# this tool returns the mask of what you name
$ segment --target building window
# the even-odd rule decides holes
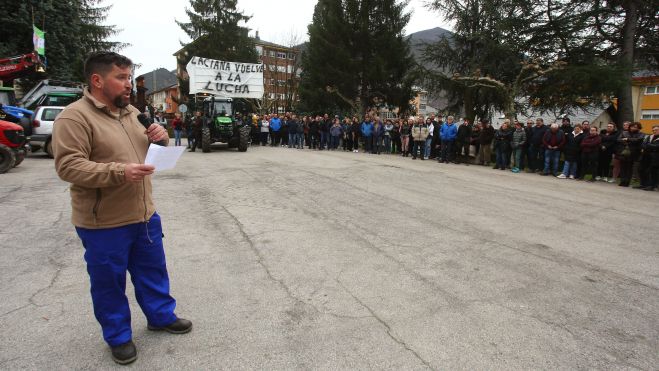
[[[659,110],[643,110],[642,113],[642,120],[659,120]]]
[[[295,54],[293,53],[288,53],[288,59],[291,60],[295,60]]]
[[[277,52],[277,58],[286,59],[286,53],[281,52]]]
[[[645,95],[650,95],[659,94],[659,86],[647,86],[645,89]]]
[[[274,51],[269,51],[269,56],[271,57],[275,57],[276,55]]]
[[[285,86],[286,84],[287,83],[283,80],[278,80],[277,83],[278,86]]]

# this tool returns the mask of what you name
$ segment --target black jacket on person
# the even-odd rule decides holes
[[[579,160],[581,153],[581,142],[586,135],[582,132],[575,136],[573,131],[573,133],[567,134],[566,143],[563,149],[565,158],[565,161],[575,162]]]
[[[291,133],[297,133],[298,126],[298,122],[296,120],[292,119],[285,121],[287,122],[288,132]]]
[[[523,128],[526,134],[526,141],[523,147],[525,148],[529,148],[531,139],[532,139],[533,133],[533,127],[529,127],[527,126]]]
[[[440,132],[442,124],[444,123],[438,121],[436,122],[432,122],[433,126],[433,132],[432,143],[435,145],[439,145],[441,142]]]
[[[659,136],[650,135],[642,142],[643,156],[648,156],[652,167],[659,167]]]
[[[646,135],[639,131],[635,133],[628,131],[624,131],[618,138],[618,144],[616,152],[616,155],[622,158],[629,158],[633,161],[638,160],[641,153],[641,148],[642,142]],[[630,156],[623,156],[624,148],[625,150],[626,145],[629,146]],[[627,139],[626,141],[623,139]]]
[[[325,133],[329,133],[332,124],[331,120],[327,119],[328,120],[322,120],[320,123],[320,131]]]
[[[472,126],[470,124],[464,125],[466,124],[460,124],[458,128],[456,141],[459,143],[469,143],[471,135],[472,130]]]
[[[479,143],[482,145],[490,145],[495,135],[495,130],[491,125],[486,128],[485,127],[481,129],[479,139]]]
[[[601,138],[601,144],[603,148],[602,150],[603,154],[611,155],[615,152],[617,141],[619,135],[617,131],[615,131],[609,134],[606,132],[600,134]]]
[[[354,138],[357,139],[360,137],[361,131],[361,124],[358,122],[353,122],[351,125],[351,133],[352,133]]]
[[[314,120],[312,120],[309,124],[309,133],[313,135],[317,135],[319,131],[319,125],[318,121]]]
[[[512,147],[511,143],[512,141],[513,131],[509,128],[505,130],[501,128],[496,131],[494,138],[494,147],[505,152],[510,152]]]
[[[480,133],[481,129],[479,127],[475,126],[474,126],[471,131],[470,139],[470,143],[474,145],[478,145],[479,143]]]
[[[542,147],[543,147],[543,139],[545,134],[548,130],[548,128],[545,124],[541,126],[533,126],[531,130],[531,136],[527,137],[529,138],[529,143],[535,147],[537,148]]]

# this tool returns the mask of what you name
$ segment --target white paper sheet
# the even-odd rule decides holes
[[[187,147],[181,146],[165,147],[151,143],[145,159],[145,164],[154,165],[156,172],[174,168],[178,160],[186,148]]]

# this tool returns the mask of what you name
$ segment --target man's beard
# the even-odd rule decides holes
[[[114,98],[113,102],[116,107],[121,109],[126,107],[130,104],[129,100],[124,100],[124,94],[122,94]]]

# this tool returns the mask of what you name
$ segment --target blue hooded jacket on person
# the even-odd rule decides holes
[[[455,123],[452,123],[450,126],[448,123],[444,123],[441,127],[440,132],[440,136],[441,140],[448,141],[455,141],[457,137],[457,127]]]
[[[278,132],[281,128],[281,120],[278,118],[272,118],[270,122],[270,127],[272,130],[273,131]]]
[[[362,135],[365,137],[370,137],[372,136],[373,128],[373,123],[364,121],[362,124],[361,129]]]

